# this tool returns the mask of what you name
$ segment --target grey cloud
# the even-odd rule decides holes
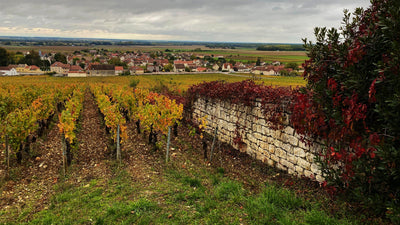
[[[79,33],[79,30],[102,32],[109,34],[113,32],[118,39],[118,34],[138,34],[169,35],[187,40],[217,41],[298,42],[306,36],[311,39],[313,27],[318,26],[340,26],[343,9],[369,5],[369,0],[357,0],[353,1],[343,0],[332,1],[328,0],[227,0],[148,0],[144,1],[134,0],[121,0],[117,1],[103,0],[72,0],[68,1],[62,0],[43,0],[39,1],[29,0],[0,0],[0,16],[4,22],[0,22],[0,27],[15,27],[56,29],[67,32],[72,30]]]

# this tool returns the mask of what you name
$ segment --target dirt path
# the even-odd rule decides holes
[[[163,179],[162,174],[162,168],[163,164],[160,161],[160,155],[150,149],[151,148],[147,143],[147,133],[142,131],[141,135],[136,132],[136,126],[134,122],[127,123],[128,140],[122,146],[123,161],[127,172],[131,175],[133,182],[139,182],[146,186],[150,185],[155,179]]]
[[[80,129],[77,135],[78,146],[74,153],[73,163],[71,167],[72,173],[69,177],[73,180],[79,182],[82,180],[90,180],[94,178],[108,178],[111,174],[108,162],[111,159],[110,152],[108,145],[109,137],[106,132],[97,106],[93,96],[89,91],[86,91],[83,104],[83,109],[80,122]]]

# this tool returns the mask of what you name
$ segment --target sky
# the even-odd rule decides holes
[[[313,27],[340,27],[344,8],[352,11],[357,7],[367,8],[370,4],[369,0],[139,0],[18,0],[0,0],[0,36],[58,37],[93,38],[144,40],[167,40],[221,42],[248,42],[271,43],[302,43],[302,38],[314,40]]]

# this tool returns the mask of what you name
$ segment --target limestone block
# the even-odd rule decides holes
[[[289,142],[288,141],[289,136],[287,134],[283,133],[281,133],[280,140],[285,143]]]
[[[236,126],[233,124],[235,123],[227,123],[227,126],[226,126],[228,130],[233,132],[234,130],[235,132]]]
[[[226,115],[226,114],[225,110],[220,109],[220,113],[218,117],[220,118],[224,118]]]
[[[296,136],[294,137],[298,138],[299,142],[298,145],[300,148],[307,149],[308,151],[309,147],[308,144],[303,141],[301,141],[301,139]]]
[[[305,151],[301,148],[297,147],[295,147],[294,150],[294,155],[299,157],[304,158],[306,155]]]
[[[287,135],[293,136],[294,132],[294,129],[291,127],[290,126],[286,126],[284,129],[284,133],[289,134]]]
[[[269,153],[274,154],[275,152],[275,146],[273,145],[268,145],[268,149]]]
[[[297,175],[297,174],[294,170],[289,168],[288,170],[288,174],[293,175]]]
[[[316,178],[317,181],[319,182],[323,182],[325,180],[321,175],[317,175]]]
[[[269,132],[267,127],[264,125],[260,124],[261,126],[261,132],[260,133],[266,136],[269,136],[269,133],[267,132]]]
[[[291,154],[287,154],[287,160],[292,163],[295,164],[297,164],[298,158],[299,157],[295,157],[297,156]]]
[[[219,131],[218,129],[218,133],[223,132],[225,132],[227,129],[227,124],[225,120],[220,120],[218,125]]]
[[[275,167],[276,162],[271,159],[266,159],[268,165],[274,167]]]
[[[274,144],[275,140],[276,139],[271,138],[273,137],[268,136],[267,135],[265,139],[267,143],[271,145]]]
[[[281,148],[285,150],[287,152],[291,154],[295,153],[294,152],[293,148],[295,148],[289,144],[287,144],[283,143],[282,145],[281,143]]]
[[[255,129],[254,129],[256,132],[261,134],[262,132],[263,134],[263,130],[261,125],[255,123],[253,126],[255,126]]]
[[[278,158],[276,154],[271,154],[270,156],[271,160],[272,160],[277,163],[278,161],[279,163],[279,156]]]
[[[294,170],[295,167],[293,163],[291,163],[288,161],[284,159],[281,159],[280,162],[282,165],[289,169]]]
[[[282,142],[278,141],[279,140],[274,140],[273,144],[278,148],[280,148],[282,146]]]
[[[278,140],[281,140],[282,131],[278,129],[278,130],[275,131],[275,135],[273,137]]]
[[[257,139],[258,141],[262,141],[264,137],[264,136],[257,132],[254,132],[253,134],[256,140]]]
[[[268,127],[266,127],[268,131],[267,130],[267,134],[277,140],[278,138],[276,136],[277,131],[276,133],[276,131]]]
[[[242,135],[242,138],[246,138],[250,143],[255,143],[256,141],[255,137],[250,133],[246,132],[245,131],[245,135]]]
[[[260,118],[263,116],[262,110],[258,107],[255,107],[253,111],[253,116]]]
[[[266,145],[266,143],[264,142],[260,142],[262,141],[257,140],[257,145],[258,145],[260,150],[263,151],[268,151],[268,147],[270,146]]]
[[[287,168],[283,165],[281,163],[277,163],[276,165],[276,169],[277,168],[281,170],[287,171]]]
[[[296,170],[297,174],[302,175],[304,175],[304,169],[303,168],[299,166],[295,166],[295,172]]]
[[[314,178],[315,177],[313,173],[312,172],[308,170],[304,170],[304,176],[310,178]]]
[[[310,153],[306,153],[306,160],[311,163],[314,162],[315,156],[314,154]]]
[[[311,171],[316,174],[318,175],[322,175],[322,172],[317,164],[313,163],[311,165]]]
[[[297,165],[298,165],[305,169],[306,170],[310,170],[311,172],[311,164],[305,160],[301,158],[298,158]]]
[[[261,143],[265,143],[269,144],[268,141],[268,136],[264,135],[260,133],[257,133],[256,137],[259,141]]]
[[[299,140],[295,137],[291,135],[287,137],[287,142],[293,146],[296,147],[299,145]]]
[[[259,118],[258,123],[259,125],[264,126],[266,125],[266,120],[263,118]]]
[[[253,142],[251,142],[248,144],[249,148],[253,149],[254,151],[258,151],[259,145],[258,147],[257,143]]]
[[[280,158],[286,158],[287,157],[287,153],[283,150],[280,148],[276,148],[275,150],[275,154]]]
[[[263,161],[266,157],[265,155],[260,152],[256,152],[256,159]]]

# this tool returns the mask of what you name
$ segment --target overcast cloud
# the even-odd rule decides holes
[[[357,7],[369,7],[369,0],[194,0],[190,1],[186,0],[75,0],[0,0],[0,36],[29,36],[62,37],[104,38],[127,39],[156,40],[220,41],[244,42],[300,43],[302,38],[313,39],[313,30],[315,26],[339,27],[343,16],[343,9],[348,9],[352,11]]]

